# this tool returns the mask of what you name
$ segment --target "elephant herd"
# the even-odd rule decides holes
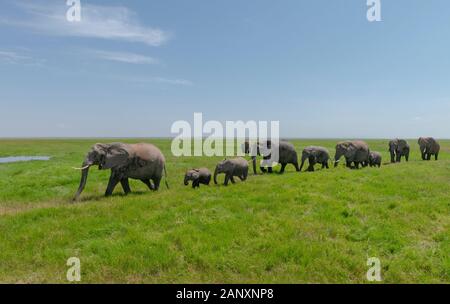
[[[81,168],[81,180],[78,190],[75,195],[74,200],[78,199],[85,187],[90,166],[96,165],[101,170],[111,169],[111,173],[105,195],[110,196],[119,182],[125,193],[130,193],[129,178],[142,181],[151,191],[158,191],[163,175],[167,176],[164,156],[158,148],[151,144],[141,143],[135,144],[113,143],[111,144],[95,144],[87,154]],[[310,146],[303,149],[299,167],[298,156],[295,147],[290,142],[280,141],[276,146],[269,140],[263,145],[259,143],[251,144],[247,141],[242,145],[242,150],[246,155],[250,154],[253,167],[253,173],[257,174],[256,164],[257,156],[262,156],[260,167],[261,172],[273,173],[270,152],[278,150],[278,162],[281,166],[279,173],[283,173],[287,165],[293,165],[297,172],[301,171],[307,160],[309,164],[307,171],[314,171],[314,165],[319,164],[324,168],[329,168],[330,154],[326,148],[317,146]],[[358,140],[344,141],[337,143],[334,160],[334,167],[338,166],[340,160],[344,155],[346,167],[356,169],[369,166],[381,166],[382,158],[380,152],[370,151],[368,143]],[[244,182],[248,177],[249,162],[241,157],[226,159],[217,164],[214,173],[213,180],[217,185],[217,175],[225,174],[224,186],[235,182],[235,176]],[[183,184],[188,185],[191,181],[193,189],[201,185],[199,184],[209,185],[212,176],[210,171],[206,168],[199,168],[186,171]],[[391,158],[391,163],[400,162],[403,156],[407,162],[409,159],[410,147],[406,140],[400,139],[394,139],[389,142],[389,150]],[[433,155],[437,161],[441,145],[433,138],[429,137],[420,137],[418,142],[423,160],[430,160]],[[165,178],[166,187],[169,188],[168,184]]]

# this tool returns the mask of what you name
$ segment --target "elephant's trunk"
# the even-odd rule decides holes
[[[189,179],[187,175],[186,175],[184,179],[184,184],[186,187],[189,183]]]
[[[219,172],[218,171],[218,167],[216,167],[214,173],[214,182],[217,186],[218,182],[217,181],[217,176]]]
[[[78,200],[79,197],[83,190],[84,190],[87,180],[90,164],[84,163],[83,164],[83,168],[81,174],[81,178],[80,182],[79,187],[75,195],[73,200],[75,201]]]
[[[302,169],[307,158],[308,157],[306,153],[302,153],[302,157],[300,169],[299,171],[302,171]]]

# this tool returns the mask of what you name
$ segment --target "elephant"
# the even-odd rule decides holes
[[[369,163],[370,167],[372,167],[376,166],[381,167],[382,159],[382,157],[380,153],[379,152],[371,151],[369,155]]]
[[[410,160],[409,159],[410,147],[406,140],[400,139],[394,139],[389,142],[389,150],[391,158],[391,163],[400,162],[401,162],[402,155],[403,157],[404,155],[406,161]]]
[[[335,167],[337,167],[339,161],[342,156],[344,156],[346,160],[346,166],[351,169],[352,163],[354,163],[355,168],[358,169],[360,164],[365,168],[369,163],[369,158],[370,150],[368,144],[363,141],[356,140],[354,141],[347,141],[339,142],[336,146],[335,163]]]
[[[200,184],[209,185],[211,180],[211,172],[206,168],[201,168],[197,169],[192,169],[187,171],[185,175],[184,182],[185,186],[189,185],[189,181],[192,181],[192,188],[200,187]]]
[[[247,180],[248,172],[248,161],[241,157],[231,159],[226,159],[218,163],[215,169],[214,176],[214,183],[217,184],[217,175],[225,172],[225,178],[224,185],[227,186],[230,180],[233,184],[235,183],[234,176],[238,177],[243,181]]]
[[[278,157],[279,155],[278,163],[281,164],[280,174],[283,174],[287,165],[290,164],[294,165],[297,172],[301,170],[300,169],[298,163],[298,156],[294,146],[290,143],[285,141],[280,141],[278,145],[272,144],[272,140],[267,140],[266,145],[261,145],[258,141],[252,148],[249,143],[246,141],[244,145],[244,152],[247,154],[251,153],[252,157],[253,171],[256,175],[256,155],[263,155],[263,159],[260,165],[260,170],[264,173],[268,172],[269,173],[273,173],[273,165],[271,161],[271,153],[272,149],[278,149]],[[255,145],[256,147],[256,153],[254,153]]]
[[[314,170],[314,166],[317,162],[318,163],[322,165],[322,169],[325,168],[329,168],[328,162],[330,158],[329,153],[327,149],[323,147],[313,146],[309,146],[304,149],[302,153],[302,161],[300,167],[300,171],[301,171],[303,167],[306,160],[307,158],[309,161],[309,166],[307,170],[313,172]]]
[[[82,165],[81,172],[81,180],[78,190],[75,195],[74,200],[78,199],[86,184],[89,168],[94,165],[98,165],[99,170],[104,170],[111,169],[111,173],[105,196],[111,196],[115,187],[120,181],[125,194],[131,193],[128,178],[141,180],[150,190],[157,191],[159,188],[163,173],[167,176],[165,164],[165,157],[157,147],[151,144],[143,143],[132,144],[116,143],[107,144],[97,143],[91,149],[86,156]],[[166,187],[169,188],[166,178],[165,180]]]
[[[439,144],[434,138],[430,137],[421,137],[418,139],[418,143],[420,147],[421,155],[423,160],[430,160],[432,155],[436,156],[435,157],[435,160],[438,160],[438,156],[440,151],[440,146]]]

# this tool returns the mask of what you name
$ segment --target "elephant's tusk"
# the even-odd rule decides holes
[[[77,170],[84,170],[90,167],[90,165],[87,165],[81,168],[72,167],[72,169]]]

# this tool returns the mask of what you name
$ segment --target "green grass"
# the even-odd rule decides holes
[[[193,167],[208,166],[212,171],[219,158],[174,158],[170,152],[170,140],[148,140],[161,148],[167,159],[168,180],[171,187],[152,194],[141,182],[131,181],[132,194],[124,197],[119,185],[113,197],[103,198],[109,172],[92,169],[81,202],[71,205],[70,200],[77,189],[80,173],[70,168],[79,165],[91,145],[100,140],[0,140],[0,156],[27,155],[49,155],[52,161],[0,164],[0,282],[66,282],[67,258],[74,256],[81,258],[82,282],[176,283],[366,283],[367,257],[377,257],[381,260],[383,283],[450,283],[450,141],[441,141],[442,150],[439,161],[421,162],[416,140],[410,140],[412,151],[411,162],[359,170],[350,170],[342,167],[308,173],[296,173],[289,165],[285,175],[250,175],[248,181],[226,187],[213,185],[194,190],[182,184],[184,171]],[[292,140],[298,151],[310,144],[327,146],[333,155],[336,140]],[[370,149],[383,152],[384,162],[388,161],[387,140],[369,140]],[[142,140],[124,140],[129,143]]]

